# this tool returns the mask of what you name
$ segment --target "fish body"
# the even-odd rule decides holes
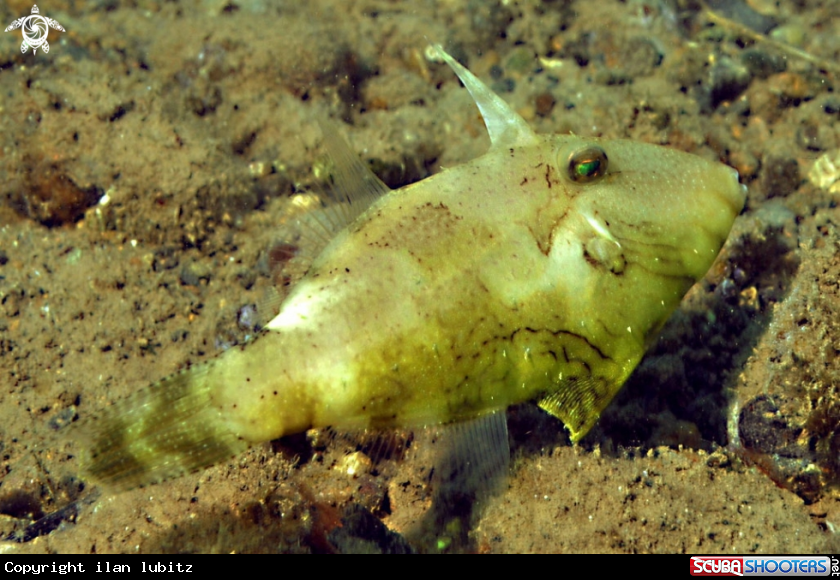
[[[464,68],[438,49],[472,94],[487,124],[492,144],[488,154],[391,193],[357,161],[343,161],[351,170],[342,172],[353,210],[282,304],[280,312],[255,340],[146,388],[110,410],[88,427],[88,472],[95,478],[119,487],[131,487],[203,468],[258,443],[315,427],[364,428],[410,427],[468,420],[532,399],[564,422],[574,442],[584,436],[642,358],[646,348],[686,292],[710,268],[745,201],[735,170],[685,153],[637,142],[535,134],[519,116]]]

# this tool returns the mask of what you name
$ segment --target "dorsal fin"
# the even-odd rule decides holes
[[[342,213],[345,222],[344,226],[348,225],[366,210],[375,200],[391,191],[369,168],[340,136],[335,126],[323,119],[319,119],[319,124],[322,131],[327,152],[334,165],[332,176],[333,180],[328,193],[333,201],[344,206]]]
[[[375,200],[391,191],[360,159],[340,136],[335,126],[323,119],[318,119],[324,139],[324,145],[331,163],[330,182],[324,185],[324,193],[321,199],[323,206],[302,216],[297,221],[300,230],[301,242],[297,257],[311,263],[332,240],[335,236],[363,213]]]
[[[467,89],[482,114],[491,142],[491,148],[504,148],[532,144],[536,141],[536,135],[523,118],[519,115],[504,101],[467,69],[450,56],[439,44],[433,44],[432,48],[453,70]]]

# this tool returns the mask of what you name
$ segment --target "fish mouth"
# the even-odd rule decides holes
[[[729,166],[724,166],[725,170],[727,170],[732,181],[732,187],[726,188],[723,192],[724,200],[732,207],[734,216],[739,215],[743,209],[745,205],[747,193],[747,188],[745,184],[740,183],[740,176],[737,170]]]

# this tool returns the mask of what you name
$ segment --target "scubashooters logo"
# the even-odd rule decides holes
[[[45,54],[49,52],[50,47],[47,41],[48,32],[49,28],[64,32],[65,30],[56,20],[40,15],[38,6],[34,4],[31,10],[31,15],[14,20],[5,30],[7,32],[15,30],[18,28],[22,28],[23,41],[21,47],[21,52],[26,53],[30,47],[34,55],[40,46]]]
[[[840,562],[836,557],[816,556],[758,557],[753,556],[693,556],[690,563],[690,575],[695,576],[818,576],[840,575]]]

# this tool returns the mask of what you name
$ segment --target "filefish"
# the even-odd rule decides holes
[[[480,110],[492,144],[485,155],[394,191],[390,190],[328,129],[326,140],[336,164],[330,205],[300,219],[300,232],[318,242],[305,274],[283,301],[279,312],[253,340],[144,388],[90,421],[84,429],[86,473],[93,479],[119,489],[156,482],[206,468],[260,443],[314,428],[373,429],[452,424],[499,413],[511,405],[531,400],[563,422],[573,443],[585,436],[637,365],[649,345],[689,288],[709,270],[746,200],[735,169],[683,152],[633,141],[536,134],[514,110],[438,45],[434,52],[454,70]]]

